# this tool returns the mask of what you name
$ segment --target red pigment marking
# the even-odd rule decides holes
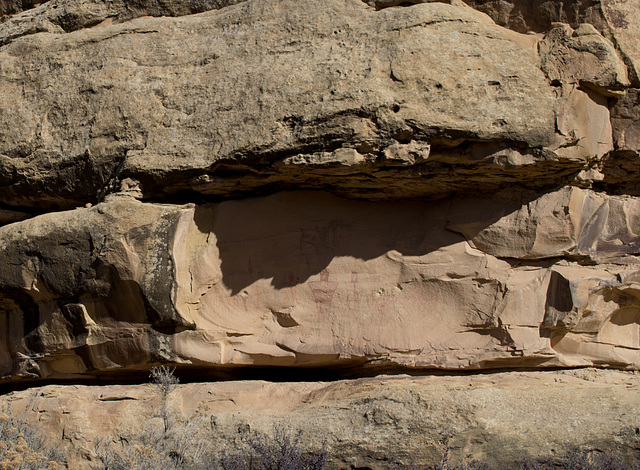
[[[312,292],[319,313],[324,314],[329,313],[333,297],[339,283],[330,281],[330,272],[326,269],[320,273],[320,280],[308,282],[308,284]]]

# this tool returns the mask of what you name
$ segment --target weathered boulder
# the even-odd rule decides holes
[[[329,3],[273,0],[244,2],[215,11],[178,18],[146,18],[67,33],[58,31],[18,37],[0,49],[0,186],[0,202],[14,207],[69,208],[98,200],[118,186],[117,180],[129,177],[139,180],[144,197],[165,200],[175,194],[231,195],[290,188],[328,188],[354,197],[440,197],[473,189],[489,194],[508,183],[534,188],[563,186],[608,148],[591,155],[591,147],[602,146],[603,136],[584,131],[584,118],[567,109],[582,105],[597,122],[608,121],[608,107],[595,97],[558,95],[538,66],[535,37],[517,34],[493,24],[488,17],[466,6],[431,3],[377,11],[358,0]],[[614,50],[601,58],[604,69],[617,70],[616,86],[625,80]],[[11,39],[10,22],[0,25],[0,37]],[[580,149],[575,148],[575,135],[579,135]],[[410,152],[411,159],[396,156]]]
[[[637,46],[637,32],[640,25],[640,12],[635,2],[631,0],[462,0],[467,4],[487,14],[498,24],[522,33],[529,32],[543,33],[553,29],[555,23],[564,23],[576,28],[585,23],[589,23],[614,42],[630,68],[630,75],[637,86],[640,75],[640,56]]]
[[[51,0],[46,2],[25,0],[1,0],[0,5],[0,23],[4,23],[0,28],[1,43],[4,44],[18,37],[43,32],[62,33],[104,24],[118,23],[142,16],[182,16],[221,8],[238,3],[244,0],[171,1],[137,0],[130,1],[116,0],[105,1],[101,0]]]
[[[605,38],[590,24],[581,24],[575,31],[567,25],[561,24],[550,30],[539,44],[539,52],[542,60],[541,67],[551,81],[559,84],[588,87],[606,96],[624,95],[624,90],[630,86],[626,66],[618,54],[613,44]]]
[[[606,22],[602,10],[603,4],[614,3],[607,0],[462,0],[467,4],[487,14],[498,24],[522,33],[531,32],[544,32],[550,30],[554,23],[565,23],[575,27],[582,23],[590,23],[601,29]]]

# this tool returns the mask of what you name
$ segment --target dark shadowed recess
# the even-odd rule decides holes
[[[468,205],[464,199],[426,202],[420,201],[368,202],[343,199],[323,192],[306,191],[281,193],[263,198],[223,202],[214,206],[214,219],[212,224],[205,208],[196,209],[195,221],[202,232],[213,232],[217,240],[224,284],[236,294],[259,279],[271,279],[271,284],[277,289],[293,287],[326,270],[336,257],[349,257],[361,260],[372,260],[393,251],[405,256],[423,256],[444,247],[463,241],[465,237],[446,228],[451,218],[462,219],[479,231],[527,202],[517,198],[509,202],[491,204],[489,200]]]
[[[47,212],[70,210],[88,203],[95,204],[105,196],[123,163],[125,155],[118,155],[102,158],[92,158],[87,151],[58,161],[57,156],[47,155],[41,158],[37,178],[23,175],[11,160],[0,165],[0,202],[5,210],[29,211],[35,215]]]
[[[453,147],[442,142],[456,138],[456,134],[431,140],[431,153],[428,160],[407,165],[387,161],[380,154],[375,162],[361,165],[347,166],[337,163],[318,165],[290,165],[282,163],[285,159],[299,154],[295,152],[279,154],[260,153],[253,156],[217,161],[208,168],[201,168],[146,172],[125,169],[118,178],[131,178],[140,182],[145,201],[170,203],[183,202],[211,202],[260,196],[294,190],[320,190],[351,199],[382,201],[410,199],[433,200],[457,197],[492,197],[495,193],[508,189],[516,194],[525,190],[541,193],[555,190],[571,183],[579,172],[585,169],[585,162],[558,159],[548,151],[501,143],[465,141]],[[533,163],[525,165],[514,165],[500,160],[499,152],[513,147]],[[316,147],[308,152],[334,149]]]
[[[594,189],[607,192],[608,194],[621,195],[640,196],[640,173],[638,170],[640,166],[638,152],[621,150],[612,152],[604,158],[601,171],[605,176],[603,181],[594,183]]]
[[[115,1],[109,16],[118,23],[142,16],[184,16],[211,10],[224,8],[247,0],[182,0],[178,1],[168,0],[128,0],[121,3]],[[0,0],[0,23],[7,20],[10,16],[36,7],[47,2],[47,0]],[[92,15],[82,15],[82,8],[78,8],[80,13],[63,15],[54,18],[54,22],[60,26],[67,32],[73,31],[94,25]],[[97,9],[102,0],[94,0],[85,3],[95,4]],[[57,8],[57,4],[52,8]],[[104,3],[113,3],[109,1]]]
[[[356,360],[340,366],[326,367],[312,367],[298,366],[294,367],[260,366],[243,366],[239,365],[214,367],[182,366],[174,368],[175,364],[167,364],[182,384],[247,380],[279,383],[292,382],[330,382],[342,380],[366,380],[382,375],[420,377],[459,377],[497,374],[507,372],[522,372],[539,370],[547,372],[575,369],[589,369],[590,367],[557,367],[541,366],[545,361],[540,358],[540,367],[534,362],[530,361],[525,365],[513,364],[508,366],[483,369],[448,370],[444,369],[405,367],[397,365],[388,366],[367,364],[365,360]],[[135,370],[93,371],[91,375],[67,378],[27,379],[16,382],[8,382],[0,383],[0,395],[31,388],[49,385],[132,385],[150,383],[150,365],[148,369]]]
[[[0,23],[6,15],[10,15],[25,10],[33,8],[36,4],[42,2],[36,2],[32,0],[0,0]]]
[[[585,22],[591,23],[598,27],[604,23],[601,7],[602,0],[462,0],[472,7],[489,15],[497,24],[522,33],[532,32],[544,32],[550,30],[553,22],[561,22],[570,24],[574,28]]]

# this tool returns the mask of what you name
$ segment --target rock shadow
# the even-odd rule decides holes
[[[196,213],[195,221],[201,231],[213,232],[218,247],[224,284],[235,295],[259,279],[271,279],[271,284],[277,289],[296,286],[308,280],[310,276],[322,273],[328,282],[329,274],[325,271],[335,257],[350,257],[361,260],[370,260],[395,252],[405,256],[421,256],[465,240],[464,236],[447,228],[452,205],[465,204],[465,200],[370,202],[343,199],[323,192],[304,191],[300,192],[285,192],[260,198],[224,202],[214,205],[215,219],[212,224]],[[475,210],[465,216],[479,229],[497,221],[505,212],[505,206],[501,205],[488,211]],[[455,209],[456,218],[462,217],[460,211]]]

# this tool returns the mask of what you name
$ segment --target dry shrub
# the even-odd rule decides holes
[[[10,410],[6,409],[0,412],[0,470],[38,470],[42,469],[55,470],[66,468],[62,461],[64,456],[52,447],[47,445],[36,430],[24,421],[14,416]]]

